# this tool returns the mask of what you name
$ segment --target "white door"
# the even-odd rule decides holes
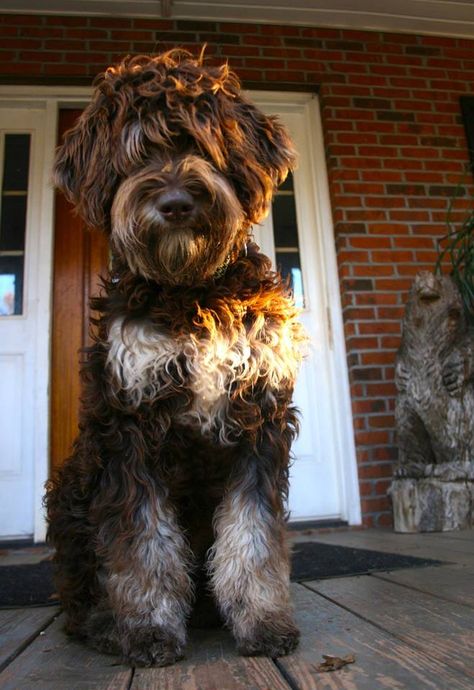
[[[34,534],[35,508],[34,442],[35,420],[35,365],[36,361],[38,297],[37,293],[39,220],[41,203],[34,179],[41,177],[43,164],[38,133],[43,123],[44,114],[42,110],[0,107],[0,538],[26,538]]]
[[[358,490],[349,396],[336,263],[322,142],[317,138],[320,133],[316,100],[306,96],[288,94],[286,100],[274,93],[273,99],[260,94],[253,97],[268,113],[277,114],[288,126],[299,155],[298,169],[287,180],[276,195],[270,216],[261,227],[254,229],[256,241],[283,274],[290,276],[296,302],[302,309],[301,320],[310,337],[310,346],[296,385],[294,400],[301,412],[301,430],[293,449],[294,459],[290,474],[289,508],[291,521],[343,519],[356,524],[360,519]]]

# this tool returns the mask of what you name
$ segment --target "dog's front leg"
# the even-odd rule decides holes
[[[133,665],[146,666],[165,666],[181,658],[186,635],[186,619],[190,608],[192,589],[189,571],[190,562],[188,545],[178,525],[175,512],[168,500],[165,491],[150,482],[135,488],[136,494],[133,506],[127,506],[127,515],[110,515],[99,532],[100,551],[104,557],[104,584],[115,622],[119,644],[125,658]]]
[[[293,621],[289,592],[289,560],[285,540],[285,512],[283,504],[287,481],[287,450],[280,431],[268,427],[262,431],[259,447],[245,451],[233,475],[229,489],[215,515],[216,540],[212,552],[210,565],[212,587],[227,624],[231,627],[240,652],[245,655],[267,655],[273,657],[288,654],[298,645],[299,633]],[[272,438],[278,438],[278,459],[274,462]]]

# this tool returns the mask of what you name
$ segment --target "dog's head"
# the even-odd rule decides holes
[[[246,242],[250,226],[261,221],[268,211],[273,192],[293,166],[295,157],[293,147],[285,129],[275,118],[266,116],[241,94],[238,78],[224,65],[217,67],[207,66],[187,52],[174,50],[155,57],[143,56],[127,58],[117,66],[108,69],[96,79],[93,99],[76,124],[65,136],[56,158],[54,180],[88,224],[110,232],[113,251],[126,262],[132,271],[161,283],[191,284],[210,278],[231,256],[236,256]]]

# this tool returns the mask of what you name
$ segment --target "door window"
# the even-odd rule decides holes
[[[277,268],[283,277],[288,279],[291,287],[296,305],[300,308],[305,307],[298,231],[293,174],[290,174],[278,190],[273,200],[272,209],[275,260]]]
[[[3,153],[3,163],[1,167],[0,226],[0,316],[22,315],[23,307],[23,282],[24,270],[26,218],[28,194],[28,185],[30,154],[30,134],[24,133],[4,133],[1,142]]]

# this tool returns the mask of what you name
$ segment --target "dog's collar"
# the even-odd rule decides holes
[[[220,265],[214,273],[212,277],[215,280],[219,279],[224,276],[225,273],[230,263],[231,259],[231,253],[229,253],[226,258],[224,262]]]
[[[214,273],[212,277],[213,280],[218,280],[224,276],[230,263],[232,258],[233,252],[229,252],[224,261],[217,269]],[[241,253],[245,258],[247,255],[247,244],[245,244],[241,252]]]

